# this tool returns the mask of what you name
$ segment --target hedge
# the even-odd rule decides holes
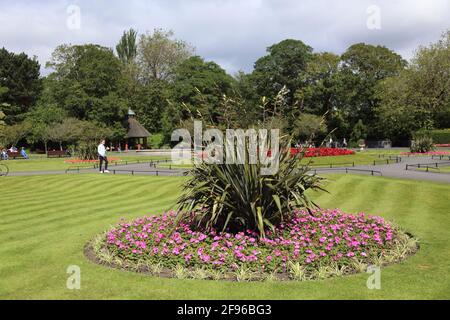
[[[433,130],[430,132],[433,139],[433,142],[436,144],[446,144],[450,143],[450,129],[440,129],[438,130]]]

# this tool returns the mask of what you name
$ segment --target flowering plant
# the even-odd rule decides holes
[[[351,265],[355,260],[368,263],[384,255],[387,257],[403,239],[408,238],[403,232],[388,223],[381,217],[359,214],[347,214],[337,210],[315,210],[312,216],[308,211],[296,210],[289,219],[277,226],[273,231],[268,229],[266,238],[259,238],[256,232],[248,230],[234,234],[227,232],[219,232],[213,229],[195,230],[191,229],[192,221],[185,218],[177,225],[177,212],[170,212],[160,216],[150,216],[137,219],[131,222],[124,221],[108,232],[103,240],[105,250],[122,261],[138,261],[143,260],[161,264],[168,269],[177,266],[188,268],[198,267],[229,272],[244,268],[259,273],[276,272],[288,272],[290,263],[298,263],[307,270],[311,272],[323,266],[335,266],[342,267]]]
[[[356,153],[353,150],[337,148],[331,148],[322,147],[318,148],[309,148],[305,149],[297,148],[291,148],[291,154],[295,155],[296,154],[303,151],[305,152],[304,157],[316,157],[335,156],[352,155]]]

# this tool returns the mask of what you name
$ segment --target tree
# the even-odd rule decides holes
[[[156,80],[145,86],[140,86],[133,103],[133,109],[137,114],[139,118],[139,122],[151,133],[162,132],[162,115],[168,107],[168,99],[170,99],[170,87],[166,81]]]
[[[23,122],[12,125],[8,125],[3,128],[3,132],[1,136],[0,137],[0,145],[6,146],[17,146],[18,142],[25,138],[28,133],[30,128],[28,123],[24,122]]]
[[[3,139],[3,133],[5,125],[6,125],[4,121],[5,115],[0,109],[0,141],[4,140]],[[0,147],[2,147],[1,144]]]
[[[98,158],[97,147],[99,142],[103,139],[109,138],[113,135],[113,131],[106,127],[94,122],[83,121],[79,123],[81,131],[79,136],[77,140],[76,153],[79,158],[83,160],[94,160]]]
[[[287,98],[288,104],[292,105],[294,94],[303,84],[301,80],[301,74],[306,70],[308,62],[311,58],[312,52],[312,48],[301,41],[297,40],[288,39],[267,48],[267,55],[257,60],[255,64],[252,76],[257,88],[257,91],[260,96],[272,97],[276,96],[281,89],[286,86],[289,91]]]
[[[138,48],[138,62],[140,74],[140,80],[145,84],[155,80],[170,80],[174,74],[174,69],[182,62],[188,58],[193,54],[194,50],[190,45],[182,40],[172,39],[174,35],[173,31],[165,31],[162,29],[156,29],[151,33],[147,33],[140,36]]]
[[[389,77],[398,76],[405,67],[407,62],[401,56],[394,52],[383,46],[375,46],[362,43],[351,45],[341,57],[342,68],[340,74],[342,87],[341,91],[342,106],[346,109],[345,112],[349,122],[353,125],[360,119],[371,128],[375,127],[375,110],[378,106],[380,102],[376,94],[376,86],[383,80]],[[368,135],[375,136],[376,132],[370,131]]]
[[[300,75],[301,81],[304,85],[303,87],[295,92],[295,97],[299,104],[300,110],[321,116],[326,113],[338,108],[339,99],[338,95],[339,91],[339,70],[340,56],[327,52],[313,54],[307,65],[305,72]]]
[[[362,120],[360,118],[354,127],[353,130],[351,134],[351,141],[354,145],[355,144],[359,143],[360,140],[365,140],[367,136],[367,127],[364,125]]]
[[[58,143],[61,151],[63,150],[63,142],[70,143],[75,143],[82,136],[82,132],[83,122],[77,119],[73,118],[65,118],[61,123],[57,123],[52,126],[47,127],[46,135],[50,141]]]
[[[88,44],[87,45],[73,46],[62,45],[57,48],[52,55],[52,59],[46,66],[51,67],[55,70],[48,78],[47,83],[51,90],[52,99],[56,104],[61,106],[67,111],[69,116],[81,119],[87,119],[100,122],[105,122],[109,125],[117,121],[121,121],[127,108],[127,102],[120,98],[116,93],[118,91],[122,74],[122,64],[110,49],[96,45]]]
[[[6,116],[5,121],[9,124],[17,123],[23,120],[23,116],[36,102],[42,90],[42,85],[40,77],[40,65],[36,58],[30,59],[25,53],[17,54],[7,51],[4,47],[0,51],[0,104],[3,105],[3,111]]]
[[[128,30],[124,32],[119,42],[116,47],[116,50],[119,58],[125,66],[126,65],[134,62],[137,55],[137,32],[133,29]]]
[[[450,29],[442,35],[440,40],[426,47],[420,47],[411,62],[408,85],[409,96],[413,99],[416,106],[420,106],[428,111],[435,127],[440,128],[450,128]]]
[[[29,131],[27,137],[27,141],[34,144],[39,142],[43,142],[46,153],[48,149],[48,142],[50,139],[48,132],[49,128],[63,121],[67,113],[62,109],[55,105],[47,105],[39,104],[27,114],[24,122],[28,125]]]
[[[377,87],[376,93],[380,103],[376,111],[378,131],[384,133],[393,140],[407,140],[411,138],[413,132],[420,130],[428,130],[434,127],[441,128],[450,127],[450,79],[449,75],[450,65],[450,31],[446,31],[439,41],[427,47],[420,47],[417,51],[409,66],[398,75],[383,80]]]
[[[319,134],[326,132],[326,126],[324,120],[324,118],[316,115],[304,113],[294,122],[294,126],[292,134],[295,138],[301,141],[308,141],[313,140]]]
[[[174,80],[171,93],[173,101],[177,104],[183,106],[183,120],[188,118],[200,116],[206,121],[211,124],[217,124],[221,113],[218,108],[222,96],[231,92],[235,80],[225,72],[220,66],[213,62],[205,62],[200,56],[194,56],[184,61],[175,69]]]

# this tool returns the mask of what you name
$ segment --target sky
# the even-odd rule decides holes
[[[186,41],[196,48],[196,53],[206,59],[215,61],[232,74],[240,70],[251,72],[255,61],[265,54],[267,47],[287,38],[298,39],[313,47],[316,52],[329,51],[340,54],[353,44],[360,42],[384,45],[410,60],[419,45],[427,45],[439,39],[441,34],[450,27],[450,1],[446,0],[125,0],[75,0],[71,1],[29,0],[0,0],[0,46],[14,52],[24,52],[31,56],[36,55],[42,66],[43,75],[51,71],[44,67],[56,46],[63,43],[72,44],[95,43],[114,48],[124,31],[131,27],[142,33],[159,28],[175,31],[175,37]]]

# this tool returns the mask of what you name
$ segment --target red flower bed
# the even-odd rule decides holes
[[[316,157],[337,156],[351,155],[355,154],[355,151],[347,149],[320,147],[322,148],[307,148],[306,150],[305,157]],[[290,154],[295,155],[297,154],[303,150],[302,148],[290,148]],[[208,156],[206,152],[201,152],[200,156],[201,156],[202,160]],[[266,154],[270,157],[272,153],[270,149]]]
[[[316,157],[335,156],[352,155],[356,153],[353,150],[336,148],[327,148],[323,147],[321,148],[307,148],[306,150],[305,157]],[[291,154],[295,155],[296,154],[302,151],[304,149],[296,148],[291,148]]]
[[[98,160],[87,160],[75,159],[71,159],[69,160],[65,160],[65,163],[70,163],[74,164],[81,163],[96,163],[100,161]],[[108,161],[112,162],[113,161],[120,161],[120,159],[113,157],[108,157]]]

